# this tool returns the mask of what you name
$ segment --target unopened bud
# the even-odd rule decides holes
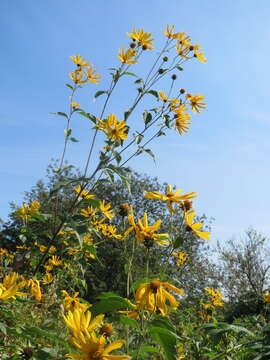
[[[178,75],[174,74],[171,76],[172,80],[176,80],[177,76]]]
[[[168,57],[166,56],[164,56],[163,59],[164,62],[167,62],[168,61]]]

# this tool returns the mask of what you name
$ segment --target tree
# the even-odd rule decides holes
[[[270,274],[269,248],[266,243],[267,238],[253,229],[248,229],[245,234],[245,237],[240,241],[233,239],[229,240],[225,246],[218,245],[218,251],[220,259],[219,270],[219,281],[227,299],[231,306],[229,313],[229,317],[236,317],[245,314],[259,313],[262,309],[262,295],[269,286]]]

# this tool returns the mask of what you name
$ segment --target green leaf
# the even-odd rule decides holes
[[[37,336],[40,338],[46,338],[52,340],[53,340],[53,342],[59,343],[63,345],[66,345],[66,341],[58,337],[56,333],[49,331],[36,327],[24,327],[23,330],[24,334],[29,335],[32,339],[32,336]]]
[[[69,140],[73,142],[79,142],[79,140],[75,139],[77,138],[71,137]]]
[[[139,354],[142,354],[146,352],[156,353],[160,353],[160,350],[155,347],[151,346],[149,346],[145,345],[147,346],[142,346],[140,349]]]
[[[96,248],[92,245],[87,244],[83,243],[83,248],[92,254],[96,257],[97,257],[97,255]]]
[[[72,90],[74,89],[73,86],[69,84],[65,84],[66,86]]]
[[[159,99],[159,95],[157,91],[153,90],[149,90],[148,92],[147,90],[147,93],[152,95],[157,98],[158,101]]]
[[[161,130],[157,133],[156,137],[157,136],[158,137],[162,136],[166,136],[166,133]]]
[[[155,162],[155,156],[153,152],[149,149],[144,149],[145,152],[150,155],[154,162]]]
[[[152,281],[151,280],[147,278],[143,278],[143,279],[138,280],[131,285],[131,290],[134,291],[142,284],[145,283]]]
[[[123,75],[127,75],[137,77],[137,75],[131,72],[125,72],[121,74]]]
[[[118,154],[120,153],[114,150],[112,152],[114,156],[117,163],[118,165],[120,163],[122,158],[120,154]]]
[[[168,330],[169,329],[153,326],[149,326],[148,329],[149,333],[153,340],[157,342],[164,350],[166,357],[167,360],[176,360],[177,358],[176,339],[178,338],[176,334]]]
[[[175,239],[173,244],[173,248],[176,249],[182,246],[184,242],[184,237],[183,239],[182,235],[180,235],[175,238],[177,239]]]
[[[114,175],[112,171],[108,169],[106,169],[104,170],[104,174],[105,174],[107,175],[109,179],[112,184],[115,182]]]
[[[126,121],[129,116],[130,112],[130,110],[126,111],[124,113],[124,120]]]
[[[176,68],[177,69],[180,71],[183,71],[184,70],[181,66],[177,65]]]
[[[0,322],[0,331],[6,335],[7,333],[6,325],[4,323]]]
[[[50,113],[52,114],[65,117],[68,119],[68,115],[66,113],[62,112],[52,112],[54,113]]]
[[[91,309],[91,313],[95,316],[102,313],[114,312],[115,311],[124,308],[128,308],[130,307],[129,303],[125,299],[118,296],[116,297],[108,297],[101,300],[97,303],[92,306]]]
[[[128,325],[134,328],[140,329],[139,328],[139,326],[136,320],[133,319],[126,316],[120,315],[119,320],[122,324]]]
[[[108,91],[97,91],[94,96],[94,101],[96,101],[96,99],[100,96],[104,94],[108,94]]]
[[[145,136],[139,133],[136,134],[133,134],[134,138],[135,138],[135,142],[136,144],[140,144],[141,140],[142,141],[144,137]]]
[[[42,222],[46,222],[47,219],[44,215],[40,214],[31,214],[31,218],[37,220],[38,220]]]
[[[173,333],[175,333],[175,328],[173,324],[170,320],[169,318],[165,318],[161,316],[159,316],[149,324],[152,326],[163,328],[168,330],[172,332]]]
[[[106,168],[108,168],[112,170],[114,172],[119,176],[125,186],[128,190],[129,192],[131,191],[130,187],[130,183],[127,174],[126,176],[127,168],[117,167],[111,164]]]
[[[99,209],[100,207],[100,201],[97,199],[83,199],[82,202],[84,204],[88,204],[94,207]]]
[[[164,119],[166,127],[169,128],[170,128],[170,116],[167,114],[163,115],[162,116],[163,120]]]
[[[133,82],[136,84],[143,84],[144,83],[143,79],[137,79],[137,80]]]
[[[79,114],[85,117],[90,120],[94,123],[96,123],[96,118],[95,116],[90,114],[91,113],[86,113],[86,112],[82,110],[78,112],[80,113]]]
[[[151,123],[152,118],[152,114],[145,110],[143,113],[143,117],[145,125],[146,126],[150,121]]]

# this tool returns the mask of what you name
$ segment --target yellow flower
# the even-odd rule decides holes
[[[50,272],[46,272],[44,276],[43,277],[43,283],[45,284],[49,284],[53,282],[53,277],[51,273]]]
[[[171,254],[177,258],[177,263],[175,263],[179,266],[181,266],[187,261],[188,257],[186,252],[184,251],[176,251]]]
[[[224,302],[222,301],[223,297],[223,296],[219,290],[217,290],[210,288],[206,288],[204,289],[210,296],[211,294],[212,299],[211,300],[211,304],[203,304],[206,305],[212,305],[213,307],[220,306],[220,307],[224,306]],[[205,305],[204,307],[206,308]]]
[[[93,237],[92,239],[91,234],[85,234],[83,237],[83,242],[89,245],[92,245],[93,243]]]
[[[109,203],[106,204],[104,200],[103,199],[100,203],[100,210],[103,214],[104,215],[110,220],[116,215],[113,213],[113,209],[111,209],[111,204]]]
[[[17,283],[17,282],[20,278],[19,274],[15,272],[13,272],[5,276],[2,283],[5,288],[8,289]]]
[[[191,118],[189,114],[185,112],[187,111],[187,109],[184,104],[182,104],[173,111],[175,112],[177,117],[176,117],[174,125],[175,127],[178,131],[180,135],[181,135],[188,132]]]
[[[63,315],[64,320],[66,324],[72,332],[73,336],[78,337],[80,336],[82,332],[93,332],[102,322],[105,314],[100,314],[91,321],[92,315],[90,311],[86,311],[85,306],[73,306],[73,310],[68,311],[67,315]],[[65,297],[70,298],[67,292],[64,289],[62,292]],[[68,302],[71,299],[66,299],[66,306]],[[73,298],[75,300],[77,296],[77,292]]]
[[[206,240],[210,240],[210,232],[207,232],[199,231],[203,226],[203,224],[201,222],[193,223],[195,215],[195,211],[193,210],[183,213],[186,215],[184,215],[188,231],[192,231],[199,237]]]
[[[128,220],[130,225],[132,227],[128,229],[126,233],[128,233],[133,230],[135,231],[137,240],[143,242],[146,247],[152,247],[155,241],[160,245],[162,246],[166,245],[165,246],[169,244],[168,240],[164,240],[164,238],[168,237],[168,234],[157,234],[156,232],[159,228],[161,224],[161,220],[156,221],[153,225],[149,225],[148,221],[148,217],[146,212],[144,213],[143,220],[139,219],[138,218],[138,222],[136,225],[132,211],[128,216]]]
[[[89,206],[86,208],[81,210],[80,213],[82,215],[86,217],[94,217],[96,213],[97,209],[92,207],[93,206]]]
[[[136,50],[129,48],[125,53],[125,49],[123,48],[119,50],[118,55],[118,59],[123,63],[129,64],[133,64],[137,63],[137,60],[132,59],[134,58],[136,54]]]
[[[161,91],[160,89],[159,94],[160,99],[164,101],[165,102],[169,101],[168,100],[168,98],[162,90]]]
[[[166,288],[183,296],[184,295],[184,291],[167,282],[162,282],[161,283],[159,279],[155,279],[149,283],[145,283],[140,285],[136,292],[135,297],[136,302],[138,309],[145,309],[151,312],[161,313],[162,317],[168,315],[169,311],[166,302],[168,301],[170,305],[174,310],[178,307],[179,303],[178,302],[173,295],[166,290]]]
[[[191,108],[194,112],[200,113],[201,112],[200,109],[204,109],[206,108],[205,103],[200,102],[204,99],[204,96],[200,94],[197,95],[187,94],[186,97],[190,104]]]
[[[40,301],[42,297],[40,286],[40,284],[38,280],[35,280],[31,279],[27,281],[26,282],[26,287],[28,287],[30,289],[31,295],[35,297],[36,301]]]
[[[158,199],[163,201],[167,201],[167,204],[170,211],[175,212],[177,210],[172,207],[172,203],[180,203],[185,200],[189,200],[195,198],[197,193],[195,192],[191,192],[183,195],[179,195],[182,191],[182,189],[180,189],[175,192],[172,191],[172,186],[168,184],[167,191],[164,195],[158,192],[146,192],[144,197],[150,199]]]
[[[27,203],[23,203],[23,206],[18,208],[15,213],[16,218],[20,218],[25,221],[29,219],[30,215],[39,213],[40,205],[41,204],[37,201],[31,201],[29,205]]]
[[[9,253],[7,249],[0,248],[0,256],[7,256],[8,258],[9,254]],[[16,247],[17,249],[17,246]]]
[[[185,32],[179,32],[181,33],[177,33],[177,38],[178,40],[176,44],[176,50],[180,57],[181,57],[185,59],[191,59],[191,56],[187,56],[190,51],[191,43],[190,45],[191,38],[188,36],[187,36]]]
[[[48,261],[48,264],[54,266],[60,266],[62,263],[61,259],[57,256],[53,255]]]
[[[120,121],[118,121],[118,119],[114,114],[110,114],[107,119],[103,120],[97,119],[98,123],[96,126],[97,129],[104,131],[104,132],[110,140],[117,142],[115,143],[119,143],[123,140],[124,140],[128,138],[128,128],[124,120]]]
[[[80,338],[76,338],[72,337],[68,340],[79,350],[80,354],[68,354],[65,356],[72,359],[91,360],[127,360],[132,358],[127,355],[110,355],[109,353],[114,350],[116,350],[120,348],[124,345],[125,341],[123,340],[118,340],[114,341],[105,348],[106,340],[104,336],[98,338],[94,332],[90,333],[91,332],[81,333]]]
[[[23,282],[19,282],[21,283],[13,284],[10,288],[6,289],[0,282],[0,300],[6,300],[10,298],[14,298],[16,296],[23,296],[24,294],[20,292],[18,292],[19,288],[20,288],[24,285]]]
[[[98,74],[96,74],[96,70],[92,68],[93,67],[89,64],[86,68],[80,68],[73,71],[69,74],[71,79],[77,84],[84,84],[88,82],[94,83],[95,84],[99,82],[99,79],[102,77]]]
[[[78,297],[79,296],[79,292],[74,293],[73,297],[68,294],[67,291],[63,290],[61,290],[63,297],[64,295],[63,303],[64,309],[67,311],[72,310],[70,311],[74,311],[76,309],[82,310],[82,314],[83,313],[88,309],[90,305],[83,303],[81,303]],[[82,317],[81,313],[80,311],[80,314]]]
[[[131,34],[126,33],[128,37],[133,39],[133,40],[138,42],[138,45],[144,48],[145,49],[153,49],[152,42],[153,44],[154,39],[150,39],[150,38],[152,34],[146,32],[142,29],[139,30],[133,29],[131,33]]]
[[[112,225],[110,225],[104,224],[101,229],[103,235],[107,237],[112,238],[119,239],[119,240],[123,239],[122,235],[121,234],[117,234],[117,230],[116,226]]]
[[[85,72],[87,79],[87,81],[95,84],[99,82],[99,80],[101,77],[101,75],[97,74],[96,75],[96,70],[91,67],[93,66],[89,65],[87,68],[87,71]]]
[[[74,188],[74,190],[81,198],[86,199],[91,199],[95,197],[95,195],[90,193],[90,191],[83,189],[84,188],[80,185],[78,185],[78,186]]]
[[[264,302],[266,303],[270,303],[270,293],[264,293],[263,296]]]
[[[76,70],[71,72],[70,71],[69,77],[70,75],[71,80],[75,82],[74,83],[78,84],[82,84],[88,81],[86,80],[85,79],[85,73],[80,70]]]
[[[91,65],[87,62],[87,61],[82,58],[83,57],[79,55],[75,55],[73,56],[69,56],[69,57],[76,65],[82,67]]]
[[[176,26],[172,25],[171,28],[169,24],[168,26],[167,24],[166,29],[164,32],[164,35],[169,38],[174,38],[174,39],[178,37],[178,33],[174,33],[174,27]]]
[[[194,57],[195,57],[200,61],[204,63],[208,63],[207,62],[206,58],[205,58],[203,53],[198,50],[201,50],[200,44],[198,42],[194,47]]]

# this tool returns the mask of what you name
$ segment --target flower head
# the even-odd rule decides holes
[[[205,103],[201,102],[204,98],[204,96],[200,94],[197,95],[187,94],[186,97],[189,102],[190,105],[192,110],[195,112],[199,113],[202,111],[199,109],[204,109],[206,108]]]
[[[69,57],[76,65],[82,67],[91,65],[88,63],[90,62],[88,62],[84,59],[83,59],[81,55],[76,55],[72,56],[69,56]]]
[[[36,301],[40,301],[42,297],[41,289],[40,288],[40,284],[38,280],[30,279],[29,280],[25,282],[27,283],[24,285],[30,289],[31,295],[35,297]]]
[[[190,211],[183,213],[185,214],[184,217],[186,222],[187,228],[188,231],[192,231],[199,237],[203,239],[208,240],[210,239],[210,232],[205,232],[198,230],[201,229],[203,226],[204,225],[200,222],[194,223],[195,212],[194,210],[190,210]]]
[[[263,295],[263,299],[265,303],[270,303],[270,293],[264,293]]]
[[[86,199],[91,199],[95,197],[95,195],[90,193],[90,191],[86,190],[80,185],[78,185],[78,186],[74,188],[74,190],[81,198]]]
[[[176,251],[171,254],[177,258],[177,266],[182,266],[188,259],[187,253],[184,251]]]
[[[169,311],[167,307],[167,301],[174,310],[178,307],[179,303],[172,294],[167,291],[167,289],[177,293],[182,296],[184,295],[184,291],[167,282],[162,282],[158,279],[154,279],[149,283],[145,283],[139,286],[136,292],[135,297],[138,309],[145,309],[151,312],[158,312],[164,316],[168,315]]]
[[[150,247],[150,245],[153,245],[155,241],[156,242],[161,246],[168,245],[168,240],[163,240],[167,238],[168,238],[168,234],[160,234],[156,233],[158,230],[161,224],[161,220],[156,221],[153,225],[149,225],[147,213],[145,212],[142,220],[138,219],[137,225],[135,222],[134,216],[132,211],[128,216],[128,220],[131,227],[126,231],[129,232],[133,230],[134,230],[136,234],[136,239],[139,241],[144,242],[145,247]]]
[[[153,44],[154,39],[150,39],[152,34],[146,32],[142,29],[139,30],[133,29],[131,33],[131,34],[126,33],[128,37],[133,39],[133,40],[138,42],[138,45],[145,48],[146,49],[153,49],[152,42]]]
[[[164,35],[169,38],[174,39],[176,39],[178,37],[178,33],[174,33],[174,29],[175,27],[173,24],[172,26],[168,25],[167,24],[166,29],[164,32]]]
[[[194,47],[194,57],[195,57],[200,61],[204,63],[208,63],[207,62],[206,58],[205,58],[203,53],[200,51],[198,50],[201,50],[200,44],[198,42]]]
[[[109,139],[118,143],[128,138],[128,128],[124,120],[120,121],[119,122],[117,118],[114,114],[110,114],[107,119],[103,120],[97,119],[98,123],[96,126],[97,129],[101,130],[106,134]]]
[[[117,355],[116,356],[108,354],[112,351],[121,348],[125,342],[122,340],[118,340],[113,342],[106,347],[106,339],[103,335],[98,338],[95,331],[101,324],[105,315],[101,314],[99,315],[92,320],[91,312],[79,308],[72,311],[68,311],[67,316],[63,315],[64,320],[66,324],[71,331],[72,335],[69,339],[70,343],[79,351],[79,354],[67,354],[66,357],[73,359],[96,360],[123,360],[130,359],[130,357],[126,355]]]
[[[182,105],[181,105],[173,110],[176,114],[175,123],[174,122],[175,129],[177,129],[180,135],[183,135],[183,133],[187,133],[188,132],[191,118],[189,114],[187,113],[187,109],[183,103]]]
[[[100,210],[104,216],[105,215],[110,221],[115,215],[112,208],[111,207],[111,203],[107,203],[107,205],[103,199],[100,203]]]
[[[118,59],[123,63],[129,64],[133,64],[137,63],[137,60],[134,60],[134,58],[136,54],[136,50],[132,49],[129,48],[129,49],[125,51],[125,49],[123,48],[119,50],[118,55]]]
[[[173,192],[172,187],[171,185],[168,185],[167,190],[165,194],[162,194],[158,192],[147,192],[146,190],[145,197],[145,198],[152,199],[158,199],[163,201],[167,201],[167,204],[170,211],[175,212],[177,211],[172,207],[173,202],[174,203],[180,203],[185,200],[189,200],[195,198],[197,193],[195,192],[191,192],[186,194],[180,195],[179,195],[182,191],[182,189],[180,189],[175,192]]]

